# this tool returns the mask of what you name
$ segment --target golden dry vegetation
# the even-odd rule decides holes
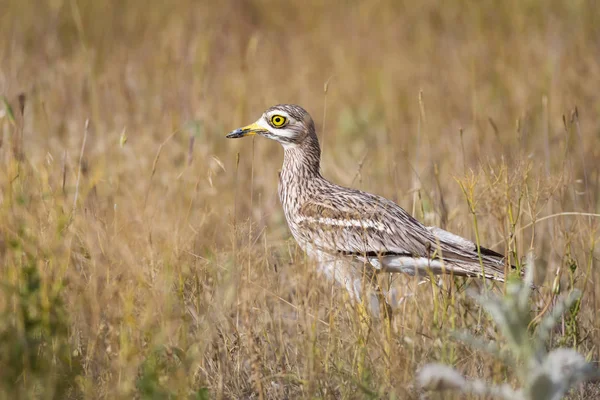
[[[0,277],[0,392],[2,398],[199,398],[418,398],[414,371],[429,361],[453,364],[465,375],[514,384],[517,377],[500,362],[451,338],[452,331],[463,329],[497,339],[493,325],[464,292],[474,281],[443,279],[439,285],[418,284],[408,277],[381,278],[403,297],[390,329],[378,321],[363,322],[342,291],[317,276],[289,234],[277,197],[277,173],[283,157],[279,144],[259,139],[227,141],[226,132],[255,120],[270,105],[289,102],[305,106],[315,119],[323,147],[323,173],[336,182],[390,197],[426,224],[437,224],[519,260],[532,248],[537,258],[536,281],[542,285],[533,300],[532,313],[542,312],[560,283],[560,295],[579,287],[583,300],[568,311],[552,339],[552,345],[573,347],[594,361],[600,359],[598,218],[580,213],[599,213],[600,187],[600,7],[593,0],[421,1],[179,1],[4,0],[0,17]],[[599,389],[592,383],[571,393],[572,398],[596,398]]]

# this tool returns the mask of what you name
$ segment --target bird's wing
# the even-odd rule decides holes
[[[306,236],[306,240],[311,242],[323,251],[354,256],[369,262],[377,268],[398,272],[421,273],[428,271],[435,273],[451,273],[467,276],[484,276],[500,280],[504,274],[503,257],[499,254],[481,247],[482,259],[485,270],[482,270],[476,247],[474,243],[438,228],[427,228],[396,204],[384,198],[366,193],[349,189],[323,197],[316,197],[302,204],[298,214],[298,222]]]
[[[414,239],[405,235],[407,229],[401,229],[394,221],[387,218],[388,214],[383,205],[374,202],[358,201],[354,198],[334,197],[336,198],[314,198],[301,205],[298,215],[298,222],[311,237],[307,239],[318,245],[322,250],[350,255],[379,254],[393,254],[416,255],[420,253],[425,244],[419,241],[413,243]]]

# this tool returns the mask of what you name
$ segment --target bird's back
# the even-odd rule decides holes
[[[421,265],[422,269],[442,269],[446,267],[457,275],[480,276],[502,280],[504,276],[504,257],[500,254],[480,246],[480,252],[473,242],[439,228],[426,227],[395,203],[380,196],[334,184],[320,177],[304,187],[311,192],[302,194],[292,210],[288,210],[290,227],[299,243],[311,243],[321,250],[329,253],[355,256],[370,262],[377,267],[390,270],[398,269],[406,272],[416,265]],[[295,192],[304,190],[296,187]]]

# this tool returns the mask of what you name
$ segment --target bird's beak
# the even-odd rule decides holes
[[[263,128],[256,123],[253,124],[237,129],[233,131],[226,135],[226,138],[239,138],[247,136],[250,136],[263,133],[269,132]]]

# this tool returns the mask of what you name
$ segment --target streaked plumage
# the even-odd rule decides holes
[[[227,137],[234,138],[257,134],[280,142],[284,148],[284,159],[279,181],[279,195],[290,230],[297,242],[318,264],[320,270],[346,287],[353,297],[360,299],[366,289],[364,283],[371,280],[374,271],[398,272],[426,275],[429,271],[434,274],[451,273],[457,276],[479,276],[500,281],[504,279],[505,262],[502,254],[480,247],[481,259],[473,242],[436,227],[426,227],[395,203],[382,197],[358,190],[343,187],[327,181],[320,173],[320,149],[313,120],[303,108],[295,105],[278,105],[268,109],[256,123],[231,132]],[[376,307],[377,298],[371,294],[371,305]]]

